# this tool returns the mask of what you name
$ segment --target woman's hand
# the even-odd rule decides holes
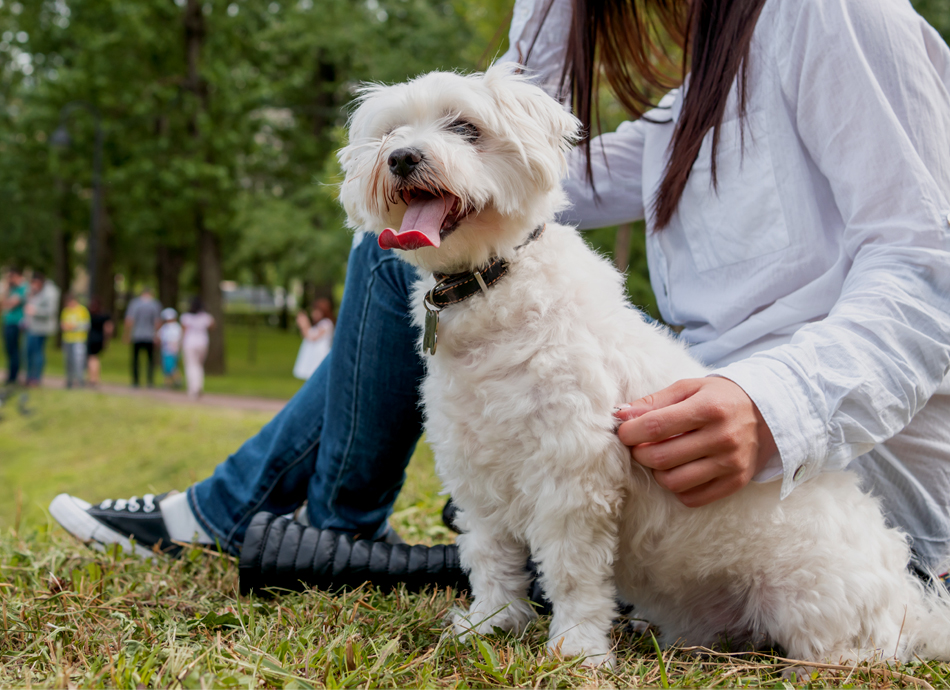
[[[772,434],[754,403],[736,383],[724,378],[684,379],[663,390],[634,402],[615,413],[622,422],[618,430],[619,439],[631,448],[633,460],[651,470],[658,484],[672,492],[685,506],[696,507],[711,503],[743,488],[777,450]]]

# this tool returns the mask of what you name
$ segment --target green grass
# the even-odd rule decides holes
[[[17,501],[22,504],[22,519],[31,522],[44,522],[44,511],[52,497],[64,490],[92,501],[185,487],[210,473],[216,465],[271,418],[265,413],[193,406],[175,407],[146,398],[111,396],[87,390],[68,391],[43,389],[30,392],[28,404],[34,413],[25,417],[16,412],[13,398],[3,407],[0,433],[0,526],[9,526],[15,518]]]
[[[91,501],[181,489],[210,474],[214,467],[260,429],[273,416],[267,413],[194,406],[178,407],[146,398],[114,396],[87,390],[72,391],[41,389],[30,392],[28,406],[34,411],[26,417],[17,412],[15,398],[0,410],[0,529],[10,528],[18,519],[25,524],[43,524],[46,520],[45,508],[57,493],[67,492]],[[406,483],[395,508],[394,523],[411,540],[428,542],[448,538],[448,530],[424,516],[437,516],[444,500],[437,495],[441,487],[434,475],[430,450],[421,443],[408,471]]]
[[[7,687],[285,687],[680,687],[743,686],[789,688],[780,675],[788,664],[767,655],[697,655],[689,650],[657,650],[651,635],[641,636],[617,628],[613,635],[619,663],[616,672],[584,670],[575,661],[552,659],[543,654],[547,619],[536,620],[523,635],[494,635],[462,643],[445,632],[445,621],[453,607],[466,605],[452,590],[383,593],[365,588],[336,594],[314,591],[271,599],[237,596],[237,571],[233,559],[194,548],[178,561],[159,558],[143,561],[120,552],[96,553],[42,526],[0,536],[0,616],[0,685]],[[908,673],[940,687],[948,684],[947,666],[919,664],[889,666],[884,663],[852,670],[814,669],[801,687],[910,687]]]
[[[102,554],[77,543],[49,522],[44,508],[55,493],[69,491],[91,500],[183,487],[206,474],[269,418],[267,414],[214,408],[177,407],[145,398],[110,397],[96,392],[40,390],[30,397],[33,414],[21,417],[10,403],[2,409],[0,436],[0,687],[512,687],[677,687],[720,686],[791,687],[780,675],[788,663],[767,655],[696,654],[694,650],[658,650],[651,635],[642,636],[618,627],[613,634],[619,663],[616,672],[584,670],[574,661],[547,658],[543,649],[548,620],[541,617],[522,635],[495,635],[463,644],[444,632],[450,609],[467,604],[451,590],[385,593],[367,588],[332,594],[316,591],[270,599],[237,596],[237,567],[233,558],[194,548],[177,561],[157,557],[144,561],[118,551]],[[411,542],[436,543],[452,538],[438,517],[443,502],[428,449],[420,444],[391,522]],[[911,686],[908,674],[937,686],[950,686],[950,666],[932,664],[880,665],[855,669],[814,669],[802,687]]]
[[[205,390],[210,393],[259,396],[288,400],[304,383],[294,378],[291,373],[301,341],[296,331],[288,331],[262,326],[255,329],[239,325],[228,325],[226,333],[226,374],[222,376],[206,376]],[[131,346],[117,339],[112,341],[101,355],[103,382],[127,385],[131,382]],[[62,353],[48,340],[46,373],[62,377],[64,370]],[[156,384],[162,384],[160,364],[156,362]],[[0,352],[0,366],[6,371],[6,356]],[[144,377],[144,356],[140,355],[140,375]]]

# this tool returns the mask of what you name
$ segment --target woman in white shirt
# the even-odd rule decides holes
[[[196,297],[191,302],[189,311],[181,316],[180,322],[184,332],[181,346],[185,372],[187,390],[189,397],[198,398],[203,391],[204,377],[204,363],[207,357],[209,342],[209,330],[215,326],[215,319],[204,310],[200,299]]]
[[[708,0],[691,8],[683,1],[656,13],[681,45],[692,36],[689,76],[643,117],[589,142],[590,159],[576,149],[568,190],[575,207],[562,220],[593,228],[645,217],[651,280],[664,320],[679,327],[696,356],[718,369],[709,378],[681,382],[623,410],[619,433],[637,461],[654,471],[657,481],[688,505],[701,505],[730,494],[752,480],[782,479],[784,496],[819,471],[853,466],[880,496],[891,519],[912,536],[916,553],[928,566],[945,569],[950,543],[950,236],[950,52],[938,34],[903,0]],[[554,94],[571,94],[576,113],[591,124],[591,85],[598,68],[628,110],[642,112],[650,100],[639,85],[674,86],[650,58],[651,47],[632,2],[519,0],[516,7],[507,58],[525,63]]]

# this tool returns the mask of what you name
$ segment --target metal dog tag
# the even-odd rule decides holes
[[[423,351],[431,355],[435,354],[437,346],[437,333],[439,318],[439,311],[430,308],[426,303],[426,310],[423,343]]]

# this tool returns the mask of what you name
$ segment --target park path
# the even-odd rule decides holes
[[[95,390],[101,393],[130,397],[144,397],[180,406],[197,406],[227,408],[241,410],[277,413],[287,404],[286,400],[257,397],[206,393],[198,400],[193,400],[183,391],[165,389],[160,387],[152,388],[143,387],[135,388],[129,386],[102,382]],[[51,388],[65,388],[65,378],[44,375],[43,386]]]

